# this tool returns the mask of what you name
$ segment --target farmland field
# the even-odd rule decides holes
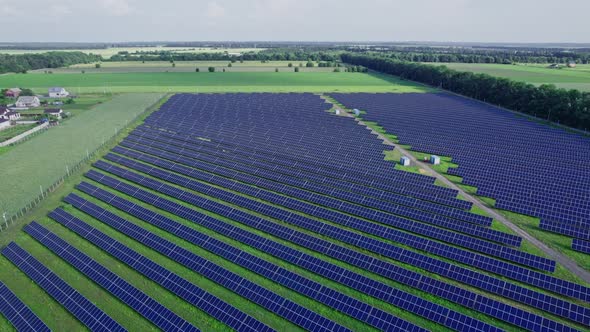
[[[161,98],[161,94],[130,94],[115,97],[110,101],[85,112],[44,133],[5,152],[0,159],[0,166],[3,170],[2,183],[3,190],[0,190],[0,210],[10,216],[40,193],[40,186],[45,189],[66,173],[65,165],[74,166],[86,156],[87,151],[92,152],[145,109]]]
[[[226,52],[233,53],[255,52],[263,50],[258,48],[207,48],[203,47],[198,48],[188,47],[110,47],[112,48],[96,49],[62,49],[40,50],[33,50],[25,49],[21,50],[5,49],[0,49],[0,54],[21,54],[44,53],[54,51],[65,51],[70,52],[77,51],[90,54],[90,53],[100,55],[105,58],[109,58],[114,55],[120,52],[127,52],[131,53],[138,52],[163,52],[161,51],[180,53],[222,53]]]
[[[461,71],[468,71],[488,74],[494,76],[504,77],[518,81],[523,81],[537,85],[544,84],[554,84],[558,87],[586,91],[590,91],[590,65],[578,65],[574,68],[551,69],[546,67],[546,65],[528,64],[509,65],[497,64],[445,63],[428,63],[434,65],[444,65],[449,68]]]
[[[292,72],[293,68],[288,67],[289,63],[298,67],[301,72],[331,72],[335,69],[331,67],[318,67],[316,62],[314,67],[305,67],[306,61],[266,61],[268,62],[255,61],[233,62],[231,67],[227,67],[230,61],[176,61],[173,66],[171,62],[167,61],[149,61],[143,62],[137,61],[109,62],[101,62],[101,68],[96,68],[94,63],[73,65],[68,67],[51,69],[49,70],[55,74],[62,73],[75,73],[79,74],[83,71],[88,74],[91,73],[125,73],[148,72],[195,72],[197,67],[201,71],[206,72],[210,66],[215,67],[217,71],[238,72],[274,72],[277,67],[281,71],[287,71]],[[45,73],[48,69],[31,70],[30,73]]]
[[[420,85],[385,75],[360,73],[306,72],[295,73],[291,72],[217,72],[213,73],[205,72],[179,73],[118,73],[96,74],[13,74],[0,76],[0,87],[18,86],[31,88],[38,93],[46,93],[49,86],[63,86],[75,94],[86,93],[155,92],[307,92],[350,92],[354,91],[365,92],[420,92],[429,90]]]

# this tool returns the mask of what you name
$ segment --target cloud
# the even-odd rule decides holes
[[[206,17],[214,19],[223,17],[226,15],[226,11],[224,7],[219,4],[219,3],[215,1],[213,2],[209,2],[207,6],[206,13]]]
[[[116,16],[124,16],[128,15],[132,13],[134,9],[127,0],[99,0],[99,4],[109,15]]]

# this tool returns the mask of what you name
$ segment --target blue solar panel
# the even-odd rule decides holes
[[[177,189],[174,196],[194,205],[200,206],[223,216],[240,222],[295,243],[389,278],[480,311],[484,309],[477,299],[478,295],[387,263],[377,261],[370,257],[322,240],[276,225],[271,224],[258,218],[217,203]],[[329,278],[346,275],[347,279],[338,278],[339,282],[383,300],[391,302],[390,294],[396,292],[389,287],[362,276],[349,272],[336,266],[295,251],[283,245],[269,241],[235,227],[212,221],[207,222],[198,212],[162,198],[148,197],[143,190],[100,175],[96,174],[97,181],[136,197],[141,197],[146,202],[222,233],[231,235],[235,239],[319,274]],[[160,220],[165,226],[176,222],[147,211],[135,207],[127,201],[87,183],[79,184],[79,189],[146,221]],[[560,307],[568,307],[572,311],[553,311],[565,317],[580,321],[587,321],[590,317],[590,311],[563,301],[533,292],[511,284],[510,294],[514,294],[514,299],[522,299],[521,293],[526,292],[531,304],[550,303],[561,303]],[[497,309],[494,313],[495,317],[512,322],[517,321],[524,326],[532,324],[543,324],[544,319],[496,301],[492,301],[486,304]],[[500,288],[497,282],[489,282],[498,289],[487,289],[497,293],[503,293],[504,284]],[[166,185],[161,184],[157,185],[166,192]],[[550,311],[554,308],[547,308],[543,305],[539,307]],[[531,323],[540,318],[542,323]],[[520,320],[511,317],[528,317]],[[440,266],[440,270],[448,270],[448,268]],[[412,296],[407,294],[400,297],[405,298]],[[399,256],[411,256],[406,253]],[[482,283],[486,280],[478,280]]]
[[[146,230],[75,195],[71,194],[64,200],[101,221],[185,266],[248,299],[262,306],[280,316],[304,328],[320,331],[349,331],[346,328],[320,315],[266,289],[234,273],[200,257]],[[202,235],[190,239],[193,244],[200,245],[209,237]],[[169,225],[162,225],[163,230],[170,231],[174,229]]]
[[[572,249],[577,251],[585,253],[590,254],[590,241],[586,241],[579,239],[573,239],[572,245]]]
[[[84,297],[55,274],[14,242],[12,242],[2,250],[2,254],[26,274],[59,303],[92,331],[126,331],[125,329],[96,306]]]
[[[162,330],[167,331],[193,331],[198,332],[199,330],[191,324],[144,293],[98,263],[90,257],[66,242],[36,222],[32,222],[23,228],[26,232],[92,280],[101,286]]]
[[[49,214],[50,217],[120,260],[144,275],[193,305],[238,331],[262,331],[274,331],[269,327],[205,291],[174,273],[110,237],[69,214],[62,209],[56,209]]]
[[[41,332],[50,331],[50,329],[32,312],[30,308],[25,305],[4,283],[0,282],[0,311],[16,329],[18,331],[32,331]]]
[[[388,132],[396,135],[402,144],[410,144],[414,150],[453,157],[453,162],[459,164],[458,168],[449,170],[450,174],[462,177],[462,183],[477,187],[480,195],[496,198],[496,207],[541,218],[542,225],[555,224],[542,229],[572,236],[576,233],[565,233],[565,228],[558,226],[584,225],[588,230],[590,211],[590,172],[590,141],[587,137],[537,123],[497,108],[461,97],[445,94],[331,94],[334,98],[348,106],[365,110],[364,119],[376,122]]]

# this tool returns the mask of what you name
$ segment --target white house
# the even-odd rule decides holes
[[[48,89],[49,97],[52,98],[60,98],[69,96],[69,92],[64,89],[65,88],[59,87],[52,87]]]
[[[62,118],[63,110],[61,109],[45,109],[44,114],[54,116],[60,119]]]
[[[38,97],[34,96],[22,96],[17,99],[15,106],[18,108],[22,108],[39,107],[40,105],[40,101]]]

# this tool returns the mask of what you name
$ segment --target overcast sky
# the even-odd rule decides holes
[[[0,28],[3,32],[0,42],[37,41],[99,42],[168,40],[173,41],[255,40],[282,41],[470,41],[493,42],[590,42],[590,0],[549,1],[543,0],[324,0],[0,0]]]

